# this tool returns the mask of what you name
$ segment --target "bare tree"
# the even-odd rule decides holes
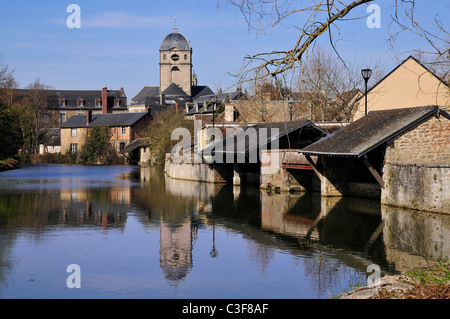
[[[288,18],[295,18],[298,23],[295,27],[299,30],[298,37],[292,44],[289,50],[266,52],[262,52],[247,56],[244,60],[238,75],[240,82],[255,74],[259,78],[270,77],[285,73],[301,66],[304,59],[312,45],[320,38],[327,38],[336,55],[341,58],[335,44],[341,35],[339,25],[345,21],[367,18],[367,13],[358,10],[374,0],[356,0],[352,1],[338,0],[306,0],[301,2],[286,0],[221,0],[236,7],[243,15],[250,29],[260,32],[288,22]],[[402,33],[412,32],[424,38],[429,44],[431,49],[430,53],[434,53],[437,57],[448,56],[450,45],[450,34],[436,16],[434,21],[420,21],[415,17],[416,7],[416,0],[392,0],[390,23],[389,22],[388,38],[390,46],[395,48],[395,41]]]
[[[316,47],[314,51],[306,57],[303,63],[302,71],[297,80],[296,85],[300,95],[297,99],[308,106],[310,113],[310,119],[313,121],[351,121],[353,115],[357,108],[359,103],[357,99],[362,94],[360,88],[364,86],[364,81],[360,75],[360,71],[362,67],[362,63],[352,62],[343,62],[329,51],[327,51],[320,47]],[[380,62],[372,62],[373,74],[372,83],[376,83],[377,79],[381,79],[383,73]]]
[[[33,116],[34,126],[34,137],[33,135],[34,143],[34,150],[31,151],[35,153],[39,151],[39,143],[38,139],[39,133],[41,126],[42,114],[47,108],[47,96],[45,91],[51,88],[51,87],[41,83],[39,78],[37,78],[34,83],[30,84],[26,87],[26,106]]]

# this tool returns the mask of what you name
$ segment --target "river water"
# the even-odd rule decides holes
[[[414,267],[426,265],[427,261],[450,256],[450,215],[433,214],[382,206],[376,201],[353,198],[321,198],[319,194],[271,194],[256,188],[226,186],[167,179],[159,169],[130,166],[87,166],[51,165],[46,166],[30,166],[0,173],[0,298],[213,298],[227,298],[320,299],[334,297],[356,285],[366,285],[368,276],[367,267],[372,264],[379,266],[382,274],[395,274]]]

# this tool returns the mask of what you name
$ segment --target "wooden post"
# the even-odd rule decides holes
[[[383,179],[382,178],[378,173],[374,167],[372,165],[368,159],[367,155],[364,155],[363,157],[363,161],[366,166],[384,190],[385,186],[385,184]]]

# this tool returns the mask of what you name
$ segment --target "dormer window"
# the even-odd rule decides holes
[[[101,105],[101,101],[98,97],[95,101],[95,107],[100,107]]]
[[[114,107],[119,107],[120,105],[120,100],[119,99],[115,99],[114,102]]]
[[[80,99],[77,100],[77,106],[79,107],[83,107],[84,103],[84,100],[80,98]]]
[[[59,106],[61,107],[65,107],[66,105],[66,100],[63,98],[62,97],[59,101]]]

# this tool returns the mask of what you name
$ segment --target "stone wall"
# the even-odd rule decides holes
[[[411,128],[399,136],[387,147],[385,161],[389,163],[396,162],[404,163],[425,164],[431,163],[436,164],[446,164],[450,163],[450,120],[442,116],[438,118],[433,117]]]
[[[170,154],[166,154],[165,165],[164,171],[167,176],[174,179],[180,179],[185,180],[205,182],[216,183],[226,183],[232,180],[233,170],[227,171],[223,166],[217,165],[212,166],[204,162],[197,161],[198,163],[192,160],[191,163],[176,163],[171,160]]]
[[[433,117],[413,127],[399,136],[387,146],[383,174],[383,178],[386,186],[382,191],[381,202],[385,204],[427,211],[450,213],[450,120],[440,115],[440,118]]]

